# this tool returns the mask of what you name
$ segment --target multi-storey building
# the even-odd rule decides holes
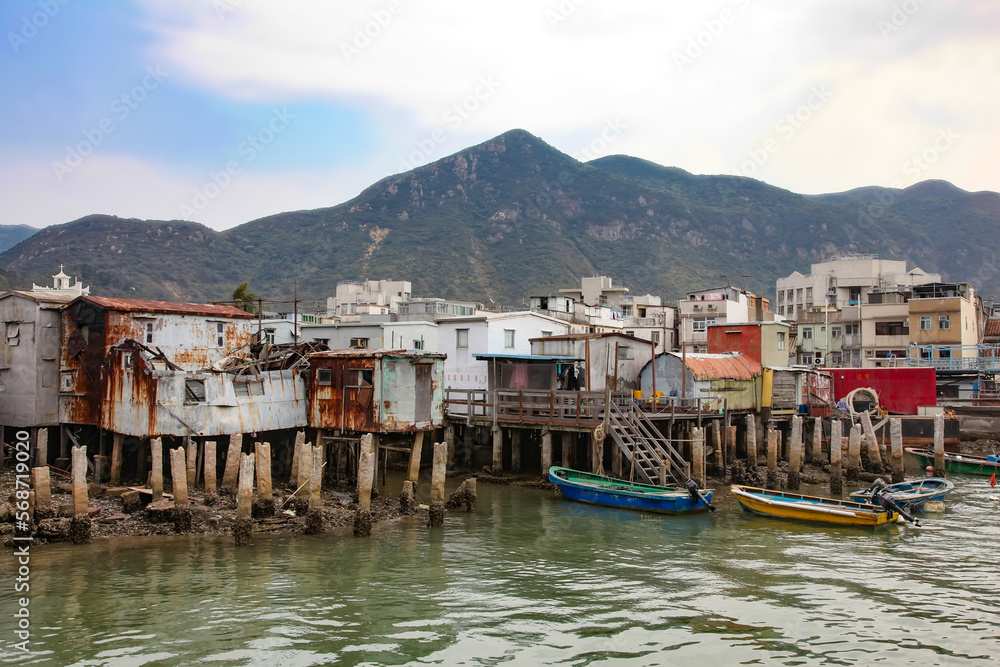
[[[693,353],[706,352],[708,340],[707,332],[710,325],[731,322],[756,322],[773,320],[768,300],[740,288],[732,286],[726,286],[712,289],[690,292],[679,302],[678,325],[680,344],[686,352]]]
[[[410,281],[373,280],[361,281],[345,280],[338,283],[336,289],[336,296],[327,299],[327,308],[330,313],[339,317],[344,321],[359,321],[361,315],[383,315],[396,312],[399,302],[410,300],[412,288]]]

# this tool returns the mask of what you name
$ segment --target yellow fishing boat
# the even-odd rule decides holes
[[[790,493],[762,488],[733,485],[730,489],[745,511],[781,518],[827,523],[840,525],[873,527],[895,521],[901,515],[891,498],[887,502],[895,507],[887,508],[877,504],[873,504]],[[903,513],[904,519],[913,520],[908,514]]]

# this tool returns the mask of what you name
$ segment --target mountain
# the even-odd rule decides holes
[[[248,280],[252,291],[269,299],[289,299],[297,285],[299,298],[320,303],[333,294],[339,279],[411,279],[414,294],[521,305],[528,296],[579,284],[580,276],[604,274],[640,293],[650,292],[674,299],[686,290],[710,287],[730,280],[767,296],[773,292],[774,280],[835,254],[874,252],[944,274],[945,280],[970,280],[984,295],[1000,291],[999,260],[986,243],[1000,222],[1000,194],[967,192],[942,181],[926,181],[901,190],[874,187],[827,195],[804,196],[741,176],[701,176],[620,154],[580,163],[523,130],[514,130],[414,170],[382,179],[348,202],[328,208],[284,213],[255,220],[220,233],[191,222],[127,220],[97,215],[42,230],[0,255],[0,268],[36,281],[47,280],[61,262],[98,294],[181,300],[226,299],[237,285]]]
[[[27,225],[0,225],[0,252],[3,252],[31,236],[39,230]]]

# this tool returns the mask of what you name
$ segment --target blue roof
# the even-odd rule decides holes
[[[583,359],[578,357],[566,356],[534,355],[504,354],[481,353],[472,355],[479,360],[505,360],[535,362],[541,363],[546,362],[552,363],[582,361]]]

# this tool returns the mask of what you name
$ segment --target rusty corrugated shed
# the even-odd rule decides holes
[[[148,312],[197,315],[245,319],[253,319],[253,315],[234,307],[219,305],[128,299],[88,296],[80,296],[79,300],[89,302],[107,310],[131,312]]]
[[[736,380],[751,380],[761,372],[762,366],[751,358],[738,354],[733,355],[725,354],[687,354],[685,360],[686,365],[696,380],[705,381],[725,379]]]
[[[445,359],[447,354],[420,350],[408,349],[387,350],[380,349],[350,348],[346,349],[324,351],[311,353],[306,356],[311,359],[361,358],[379,359],[387,357],[406,359],[407,358],[418,358]]]

